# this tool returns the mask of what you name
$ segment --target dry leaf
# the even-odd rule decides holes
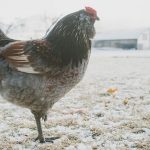
[[[123,100],[123,104],[126,105],[128,104],[128,98],[126,98]]]
[[[117,88],[109,88],[107,91],[107,93],[111,94],[115,94],[119,91],[118,90]]]

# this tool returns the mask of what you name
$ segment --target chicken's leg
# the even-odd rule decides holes
[[[38,132],[38,136],[35,140],[35,141],[38,140],[41,142],[39,143],[44,143],[45,141],[42,130],[41,123],[41,119],[40,121],[41,117],[40,116],[34,113],[34,115],[37,127]]]
[[[41,119],[42,117],[45,121],[47,119],[47,115],[44,116],[44,118],[39,115],[37,114],[39,113],[32,112],[34,115],[37,127],[38,133],[38,135],[36,139],[35,140],[35,141],[39,140],[41,144],[42,143],[49,142],[54,143],[52,142],[60,137],[56,137],[46,138],[44,140],[44,138],[41,125]]]

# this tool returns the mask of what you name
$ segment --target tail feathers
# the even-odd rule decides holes
[[[3,47],[11,42],[14,42],[15,40],[8,38],[0,28],[0,47]]]
[[[1,29],[0,30],[0,39],[2,39],[7,38],[7,37]]]

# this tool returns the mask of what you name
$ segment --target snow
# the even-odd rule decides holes
[[[74,89],[58,102],[54,106],[49,112],[47,122],[42,122],[43,129],[45,137],[55,137],[59,136],[60,138],[51,143],[39,144],[41,143],[33,141],[37,134],[34,118],[28,109],[21,108],[5,101],[2,97],[0,100],[0,139],[0,149],[27,150],[43,150],[47,149],[52,150],[124,150],[135,150],[140,149],[148,150],[150,146],[150,90],[150,51],[136,50],[125,51],[121,50],[93,50],[92,53],[87,71],[84,78]],[[108,92],[110,89],[117,89],[116,92]]]

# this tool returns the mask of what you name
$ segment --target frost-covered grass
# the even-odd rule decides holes
[[[150,150],[150,51],[93,51],[88,68],[84,78],[76,87],[61,100],[55,104],[53,108],[49,111],[48,120],[46,123],[42,122],[45,137],[53,137],[58,136],[61,138],[51,143],[41,144],[33,141],[37,134],[35,122],[33,117],[29,110],[18,107],[5,101],[1,97],[0,104],[0,149],[15,150],[91,150]]]

